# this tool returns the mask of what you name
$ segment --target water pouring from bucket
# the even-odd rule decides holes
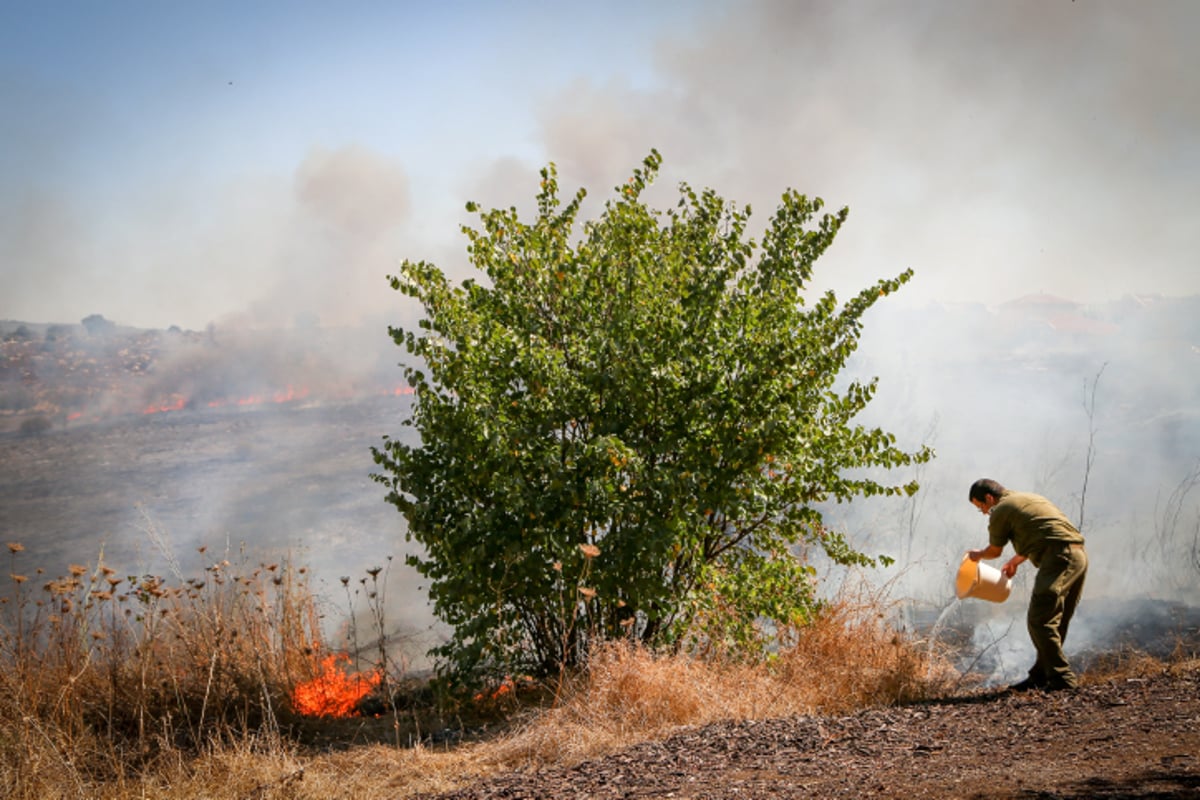
[[[1012,579],[1005,577],[1001,571],[981,561],[973,561],[965,553],[956,576],[956,595],[958,599],[973,597],[998,603],[1003,602],[1008,598],[1012,587]]]

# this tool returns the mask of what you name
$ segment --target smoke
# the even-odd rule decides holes
[[[785,185],[852,209],[851,222],[830,259],[836,274],[823,280],[843,292],[911,265],[919,276],[908,295],[916,302],[1006,300],[1037,290],[1097,303],[1130,292],[1190,293],[1198,287],[1187,256],[1200,241],[1183,208],[1195,209],[1194,185],[1200,174],[1200,154],[1192,144],[1200,112],[1200,64],[1185,39],[1197,9],[1185,3],[1157,3],[1155,15],[1120,3],[810,4],[763,2],[742,5],[712,21],[693,38],[666,39],[658,52],[659,83],[650,90],[579,80],[542,105],[541,122],[547,149],[573,179],[603,190],[619,181],[652,145],[665,154],[671,184],[683,178],[769,212]]]
[[[328,326],[357,325],[396,306],[396,296],[384,283],[403,251],[401,234],[412,213],[410,191],[405,170],[387,157],[356,145],[334,150],[314,149],[297,167],[290,183],[268,177],[235,179],[227,183],[180,186],[144,185],[130,188],[121,208],[90,213],[58,192],[35,192],[20,199],[0,230],[6,278],[6,306],[21,308],[29,321],[71,323],[97,312],[122,324],[166,328],[172,325],[201,330],[211,322],[248,327],[289,327],[300,317],[313,318]]]
[[[927,632],[941,612],[971,632],[973,668],[999,682],[1020,676],[1033,661],[1024,619],[1034,568],[1022,566],[1011,598],[999,607],[973,598],[955,603],[953,578],[965,550],[987,545],[987,521],[967,501],[967,488],[977,478],[990,477],[1013,489],[1040,493],[1054,501],[1085,534],[1090,564],[1085,592],[1068,640],[1068,654],[1082,657],[1123,644],[1145,648],[1177,634],[1195,639],[1196,623],[1182,615],[1138,631],[1121,608],[1137,606],[1145,621],[1200,602],[1200,388],[1197,384],[1200,298],[1139,297],[1086,305],[1033,294],[1018,301],[996,305],[935,305],[915,309],[885,302],[868,312],[864,337],[848,372],[859,379],[879,376],[879,393],[863,421],[897,433],[901,446],[933,445],[936,460],[906,473],[922,486],[915,498],[870,501],[828,509],[830,521],[867,552],[895,556],[897,565],[878,574],[918,628]]]
[[[655,146],[667,160],[656,198],[670,201],[680,179],[754,206],[763,222],[786,186],[852,207],[851,222],[817,280],[844,293],[911,265],[919,276],[900,302],[1008,300],[1034,290],[1097,303],[1136,291],[1186,295],[1200,289],[1189,259],[1200,243],[1194,224],[1200,153],[1193,145],[1200,105],[1200,58],[1188,39],[1200,13],[1193,3],[1157,0],[1151,11],[1118,2],[908,3],[852,2],[820,5],[764,0],[750,3],[694,5],[685,13],[632,19],[620,4],[587,23],[606,44],[606,60],[593,63],[572,47],[573,27],[522,26],[503,15],[510,59],[432,74],[422,92],[389,94],[387,80],[399,66],[373,60],[333,62],[336,52],[308,48],[295,18],[282,25],[304,61],[273,63],[281,83],[206,82],[191,67],[171,85],[167,68],[153,87],[165,121],[136,131],[121,123],[118,110],[52,72],[0,81],[16,112],[6,133],[0,251],[6,282],[0,317],[67,322],[98,312],[128,325],[195,328],[231,318],[275,326],[300,313],[339,325],[396,307],[382,280],[401,258],[433,256],[458,269],[460,208],[466,198],[505,207],[530,201],[541,165],[556,161],[567,193],[582,185],[601,199]],[[305,131],[300,113],[283,104],[296,99],[293,81],[317,78],[303,104],[349,114],[342,127]],[[437,46],[445,63],[472,65],[494,53],[469,38]],[[443,130],[427,134],[454,149],[431,164],[430,150],[404,149],[423,119]],[[523,52],[575,56],[573,69],[527,65]],[[360,47],[380,58],[374,43],[396,20],[381,19]],[[247,31],[271,29],[270,21],[256,17]],[[379,108],[399,105],[395,117],[380,117]],[[496,103],[497,85],[512,99]]]
[[[367,314],[378,313],[389,306],[381,300],[395,298],[383,280],[403,248],[398,233],[412,212],[408,178],[402,167],[381,155],[357,146],[333,151],[313,150],[298,168],[294,180],[294,207],[281,255],[276,285],[251,307],[253,319],[287,323],[276,310],[281,306],[291,313],[310,312],[329,325],[358,324]]]

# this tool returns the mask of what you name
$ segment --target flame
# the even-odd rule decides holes
[[[475,694],[473,698],[478,704],[489,700],[493,702],[501,700],[507,695],[516,693],[519,689],[532,687],[534,683],[533,678],[529,676],[520,676],[516,678],[510,675],[506,675],[497,688],[490,692],[480,692]]]
[[[346,654],[333,654],[324,658],[321,663],[322,673],[312,680],[298,685],[293,692],[292,703],[295,710],[303,715],[312,716],[347,717],[355,715],[355,708],[359,701],[373,690],[380,682],[381,676],[377,671],[347,675],[338,665],[338,661],[350,661]]]
[[[277,392],[272,396],[272,401],[276,403],[285,403],[300,399],[307,398],[309,391],[307,388],[294,389],[290,384],[285,392]]]
[[[86,414],[81,410],[67,411],[66,422],[100,422],[104,417],[127,413],[137,413],[149,415],[203,408],[217,409],[224,408],[240,408],[271,404],[285,405],[307,400],[336,399],[346,399],[371,395],[405,396],[415,394],[415,388],[405,384],[372,388],[357,385],[323,386],[311,390],[308,386],[287,384],[286,388],[273,390],[267,388],[261,392],[247,395],[197,399],[178,392],[169,392],[149,401],[123,396],[120,407],[101,413]]]
[[[182,410],[186,405],[186,399],[181,394],[172,394],[170,402],[157,404],[153,404],[143,409],[143,414],[151,414],[164,412]]]
[[[268,403],[285,404],[304,399],[309,396],[310,390],[305,387],[296,388],[290,385],[284,390],[276,391],[270,394],[257,394],[234,398],[219,398],[207,401],[207,408],[218,408],[231,405],[238,406],[250,406]],[[142,414],[149,414],[182,410],[188,406],[189,399],[180,394],[171,394],[169,402],[153,404],[143,409]]]

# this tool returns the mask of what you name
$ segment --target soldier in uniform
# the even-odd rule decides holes
[[[1052,502],[1036,494],[1010,491],[993,479],[979,479],[970,488],[969,501],[988,518],[989,544],[986,548],[968,551],[968,557],[975,561],[998,558],[1007,544],[1012,543],[1015,554],[1002,568],[1002,573],[1010,579],[1027,559],[1038,569],[1027,614],[1028,629],[1038,658],[1027,678],[1009,688],[1015,691],[1037,689],[1045,691],[1072,690],[1078,688],[1078,680],[1063,651],[1063,643],[1082,592],[1088,565],[1083,536]]]

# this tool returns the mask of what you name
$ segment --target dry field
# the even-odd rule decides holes
[[[427,626],[412,579],[399,565],[400,519],[366,475],[373,469],[367,448],[384,432],[396,433],[403,398],[377,396],[339,403],[287,400],[269,407],[137,412],[36,432],[0,432],[0,664],[0,797],[24,800],[63,798],[278,798],[795,797],[1183,798],[1200,796],[1197,642],[1155,623],[1160,608],[1134,612],[1119,650],[1087,654],[1084,691],[1074,697],[994,694],[952,667],[952,635],[932,643],[891,629],[885,600],[851,596],[834,603],[793,649],[763,663],[750,664],[653,654],[616,644],[592,655],[588,669],[560,686],[517,681],[465,698],[440,695],[389,644]],[[65,367],[81,386],[98,379],[85,353]],[[358,645],[353,663],[335,659],[352,642]],[[121,370],[152,373],[140,357]],[[349,608],[359,610],[356,630],[345,627]],[[24,360],[10,371],[24,382]]]
[[[1200,688],[1197,662],[1181,648],[1173,664],[1128,652],[1093,660],[1080,695],[1006,695],[981,689],[951,668],[938,649],[891,630],[871,598],[834,602],[789,651],[757,664],[656,655],[618,643],[594,653],[588,668],[561,687],[522,681],[503,683],[473,697],[435,697],[399,664],[365,658],[360,671],[335,660],[322,635],[306,569],[289,564],[216,564],[181,582],[133,579],[101,565],[73,565],[60,577],[27,569],[19,542],[7,545],[9,574],[0,604],[0,795],[17,800],[52,798],[307,798],[768,797],[1196,797]]]
[[[945,691],[952,674],[943,664],[887,629],[870,609],[836,605],[787,652],[765,664],[716,663],[655,655],[617,643],[595,654],[587,671],[568,680],[557,694],[533,682],[501,685],[474,697],[433,699],[418,681],[405,680],[394,664],[374,662],[357,674],[345,664],[331,673],[303,568],[268,563],[246,571],[221,563],[182,583],[131,581],[107,569],[75,565],[54,580],[23,574],[20,544],[9,543],[10,575],[0,639],[0,791],[14,800],[63,797],[261,798],[402,797],[457,788],[481,776],[575,764],[662,737],[684,726],[802,714],[834,713],[924,699]],[[305,706],[303,690],[322,682],[331,701],[323,707]]]

